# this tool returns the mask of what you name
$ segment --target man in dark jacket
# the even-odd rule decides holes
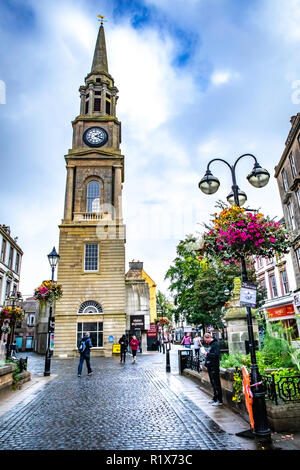
[[[223,404],[222,395],[222,390],[220,380],[220,372],[219,368],[220,356],[220,347],[217,339],[213,338],[210,333],[204,333],[204,341],[209,347],[208,352],[204,353],[205,357],[205,365],[207,368],[210,380],[214,393],[213,398],[211,402],[213,406],[219,406]]]
[[[125,335],[124,333],[120,339],[119,338],[119,343],[121,346],[120,360],[121,364],[123,359],[124,364],[126,359],[126,354],[128,346],[128,341]]]
[[[80,354],[80,359],[78,367],[78,377],[81,377],[82,370],[84,361],[86,361],[86,363],[88,371],[88,375],[92,375],[92,370],[90,364],[90,350],[92,347],[92,343],[90,338],[90,334],[87,332],[88,333],[84,333],[84,335],[82,339],[81,340],[79,349],[82,344],[83,348],[83,352],[79,350]]]

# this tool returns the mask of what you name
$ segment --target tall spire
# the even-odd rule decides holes
[[[96,43],[95,49],[92,67],[91,72],[94,73],[99,73],[104,72],[108,73],[108,67],[106,47],[104,29],[102,20],[101,22]]]

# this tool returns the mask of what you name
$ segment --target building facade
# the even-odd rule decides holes
[[[285,147],[278,164],[275,168],[275,177],[277,180],[283,211],[285,221],[287,228],[292,232],[292,242],[291,255],[293,267],[295,275],[296,285],[296,291],[300,289],[300,113],[291,118],[291,128],[285,143]]]
[[[127,316],[126,327],[126,333],[129,339],[133,335],[137,336],[140,342],[141,350],[143,352],[147,351],[148,346],[147,337],[147,333],[150,328],[150,292],[149,285],[147,282],[143,273],[143,262],[135,262],[133,261],[129,263],[129,270],[126,274],[125,278],[126,286],[126,312]]]
[[[12,238],[11,234],[10,227],[4,225],[0,225],[0,300],[0,307],[4,307],[5,300],[12,292],[16,293],[19,289],[20,274],[23,252],[17,243],[17,238]]]
[[[19,351],[28,351],[45,352],[45,350],[41,351],[39,350],[36,329],[38,320],[39,306],[39,302],[33,297],[29,297],[24,300],[22,306],[24,313],[24,317],[22,322],[17,322],[15,333],[15,337],[17,348],[18,346]]]
[[[121,125],[116,116],[116,109],[118,89],[114,86],[114,80],[108,71],[107,55],[103,24],[101,23],[97,39],[91,71],[85,78],[85,84],[80,87],[80,113],[73,122],[73,139],[72,148],[65,157],[67,172],[64,215],[60,228],[58,279],[63,289],[63,296],[55,305],[55,336],[54,357],[73,357],[77,352],[77,344],[85,331],[90,332],[94,355],[112,355],[111,337],[119,338],[126,329],[125,296],[125,229],[122,216],[122,184],[124,180],[124,157],[120,152],[121,134]]]
[[[258,283],[265,292],[265,300],[260,310],[265,316],[266,321],[272,323],[281,322],[284,328],[288,330],[288,337],[291,342],[296,342],[300,335],[300,319],[297,315],[297,309],[295,303],[294,292],[296,285],[292,261],[291,252],[290,254],[268,258],[257,257],[255,261],[255,267]]]

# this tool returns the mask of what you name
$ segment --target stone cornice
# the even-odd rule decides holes
[[[124,159],[124,155],[122,155],[119,151],[100,149],[95,148],[91,149],[84,148],[80,150],[78,149],[69,149],[68,154],[65,155],[65,159],[76,158],[76,157],[80,158],[84,157],[85,158],[91,159],[95,158],[98,159],[99,157],[108,158],[118,159],[123,161]],[[96,153],[97,155],[94,154]]]
[[[291,145],[293,142],[300,127],[300,113],[297,113],[292,123],[292,125],[285,143],[285,148],[278,164],[275,168],[275,175],[274,173],[275,178],[277,178],[279,173],[286,158],[288,153],[289,153]]]
[[[113,122],[117,124],[117,125],[121,125],[121,123],[116,117],[107,115],[79,115],[72,121],[72,125],[73,125],[78,122],[82,121],[89,122]]]
[[[12,237],[3,229],[1,225],[0,226],[0,232],[5,239],[8,240],[11,245],[16,249],[19,254],[23,255],[23,251],[22,250]]]

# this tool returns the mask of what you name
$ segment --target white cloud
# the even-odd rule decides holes
[[[257,17],[257,21],[268,30],[271,35],[280,37],[280,39],[289,43],[300,42],[300,0],[265,0],[261,5],[261,11],[259,16]]]
[[[212,74],[211,79],[212,83],[215,85],[221,85],[233,80],[239,78],[239,74],[235,72],[227,71],[216,71]]]

